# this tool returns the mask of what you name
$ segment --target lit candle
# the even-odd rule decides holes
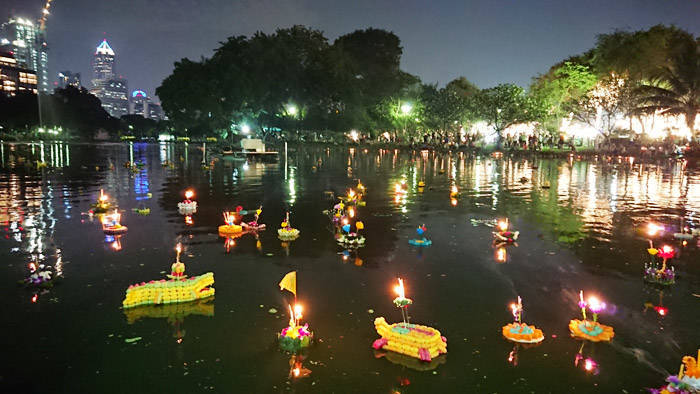
[[[178,243],[176,247],[176,262],[179,263],[180,261],[179,259],[181,251],[181,243]]]
[[[593,313],[593,321],[597,323],[597,317],[598,313],[604,309],[606,305],[595,297],[589,297],[588,302],[588,306],[591,310]]]
[[[185,193],[186,200],[188,200],[188,201],[193,197],[194,193],[191,189],[187,189]]]
[[[295,304],[294,308],[295,324],[298,325],[300,320],[302,317],[302,313],[303,309],[301,305],[297,304]]]

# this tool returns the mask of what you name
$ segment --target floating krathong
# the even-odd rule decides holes
[[[218,227],[218,232],[221,237],[226,237],[239,234],[243,231],[243,227],[235,223],[240,222],[241,218],[239,212],[243,209],[239,206],[235,212],[223,212],[223,216],[225,224]]]
[[[433,242],[425,237],[425,233],[427,230],[425,224],[421,225],[422,226],[417,227],[416,232],[419,238],[409,240],[408,243],[414,246],[418,246],[423,247],[430,246]]]
[[[262,206],[260,206],[255,212],[254,216],[254,220],[246,223],[247,222],[242,222],[241,225],[246,231],[256,232],[257,231],[261,231],[265,229],[266,225],[264,224],[259,223],[259,217],[262,212]]]
[[[498,221],[497,226],[497,231],[493,232],[494,238],[494,242],[498,244],[503,243],[514,243],[518,239],[519,233],[518,231],[509,231],[509,223],[508,218],[504,220]]]
[[[296,303],[296,271],[292,271],[285,275],[279,284],[281,290],[287,290],[294,294],[295,301],[293,306],[289,305],[290,318],[288,326],[282,329],[278,335],[279,347],[286,351],[296,352],[309,346],[313,339],[313,332],[309,330],[308,324],[301,325],[301,321],[303,309],[302,306]]]
[[[521,343],[538,343],[544,341],[544,335],[542,331],[534,326],[526,324],[522,322],[522,314],[523,310],[521,298],[518,295],[518,300],[517,304],[512,304],[511,306],[514,322],[506,325],[502,327],[502,333],[505,338],[511,341]]]
[[[102,228],[104,233],[109,235],[113,235],[122,234],[127,232],[128,228],[120,224],[120,220],[121,214],[115,211],[114,213],[108,215],[104,215],[101,220],[102,224]]]
[[[406,308],[412,304],[412,300],[405,297],[403,281],[399,278],[399,285],[394,288],[398,296],[393,300],[394,304],[401,310],[404,321],[400,323],[388,324],[383,317],[376,318],[374,322],[375,328],[381,338],[375,340],[372,346],[375,350],[383,349],[413,357],[425,362],[429,362],[438,356],[447,352],[446,338],[442,336],[439,331],[431,327],[409,323]]]
[[[164,304],[195,301],[213,296],[215,293],[215,289],[210,287],[214,282],[214,274],[210,272],[198,276],[188,277],[185,274],[185,267],[184,263],[180,262],[181,245],[179,243],[176,248],[177,253],[176,262],[171,265],[171,274],[166,276],[170,279],[162,279],[158,281],[142,282],[138,284],[131,285],[126,291],[126,296],[123,302],[123,308],[129,308],[141,305]]]
[[[650,247],[647,251],[651,257],[651,261],[645,264],[644,271],[644,280],[647,282],[662,285],[671,285],[675,283],[675,271],[674,267],[668,268],[667,261],[675,256],[675,252],[674,248],[668,245],[664,245],[661,249],[654,248],[652,243],[650,240]],[[657,261],[659,257],[662,261],[661,262]]]
[[[355,222],[356,232],[351,232],[351,224],[345,224],[341,227],[341,231],[338,235],[336,240],[341,246],[349,248],[355,248],[364,246],[365,242],[365,237],[359,234],[360,230],[364,230],[364,224],[360,221]]]
[[[289,241],[294,240],[299,237],[300,231],[292,227],[289,218],[289,213],[287,211],[285,220],[281,224],[278,230],[278,235],[279,239],[285,241]]]
[[[19,284],[27,287],[40,288],[49,288],[53,287],[55,281],[60,277],[58,274],[54,275],[54,273],[49,266],[33,261],[28,264],[30,274],[28,277],[18,282]]]
[[[695,394],[700,393],[700,349],[698,349],[697,358],[690,356],[686,356],[682,358],[682,363],[680,367],[678,375],[668,377],[666,380],[669,384],[658,390],[652,390],[653,393],[668,394],[674,393],[679,394]]]
[[[192,200],[194,194],[193,190],[189,189],[185,191],[185,198],[182,202],[178,203],[178,209],[179,213],[184,215],[188,215],[196,213],[197,209],[197,202]]]
[[[601,324],[597,321],[597,314],[605,308],[605,304],[594,297],[590,297],[588,301],[584,301],[583,294],[581,290],[578,306],[581,308],[583,320],[573,319],[569,322],[569,327],[571,335],[576,338],[589,340],[594,342],[609,341],[614,337],[614,331],[612,327]],[[586,319],[586,308],[590,309],[593,314],[593,321]]]
[[[112,206],[108,199],[108,195],[104,193],[102,189],[100,189],[100,195],[98,199],[95,203],[91,204],[91,212],[96,214],[100,214],[108,212]]]

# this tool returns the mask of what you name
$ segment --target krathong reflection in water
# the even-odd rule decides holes
[[[583,370],[587,373],[594,375],[598,375],[600,371],[600,367],[597,361],[592,358],[584,353],[584,349],[586,345],[585,340],[581,345],[575,357],[574,362],[574,366]]]
[[[184,303],[176,303],[157,305],[143,305],[131,308],[124,309],[123,311],[128,323],[133,324],[139,320],[148,318],[159,319],[165,319],[172,326],[173,332],[173,336],[177,343],[181,343],[186,335],[183,325],[186,317],[193,315],[209,317],[213,317],[215,312],[214,305],[214,297],[210,297],[205,299]]]

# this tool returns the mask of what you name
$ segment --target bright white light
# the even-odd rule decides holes
[[[286,109],[289,115],[293,116],[297,116],[296,115],[298,111],[297,107],[294,105],[290,105],[292,104],[288,105]]]
[[[412,109],[412,105],[409,103],[403,103],[400,108],[402,113],[405,115],[409,114],[410,113]]]
[[[243,124],[241,127],[241,130],[243,134],[248,134],[250,132],[250,128],[247,124]]]
[[[358,132],[356,130],[352,130],[350,133],[350,137],[353,141],[357,142],[359,138]]]

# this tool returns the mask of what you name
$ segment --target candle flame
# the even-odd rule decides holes
[[[186,199],[190,199],[194,196],[194,192],[190,189],[188,189],[187,191],[186,189],[185,195]]]
[[[595,313],[597,313],[605,308],[605,304],[598,299],[598,298],[594,296],[590,296],[588,300],[588,305],[589,309]]]
[[[349,215],[352,219],[355,215],[355,212],[353,208],[351,206],[348,210]]]
[[[667,254],[672,252],[674,248],[668,245],[664,245],[662,248],[663,252]]]
[[[179,243],[175,246],[177,247],[175,248],[178,254],[180,254],[182,250],[181,243]]]
[[[498,226],[501,231],[506,231],[508,228],[508,223],[507,219],[498,222]]]
[[[300,375],[300,367],[299,369],[298,367],[293,369],[293,373],[294,377],[299,377]]]
[[[106,201],[108,198],[108,196],[104,193],[102,189],[100,191],[100,195],[99,200],[102,202]]]
[[[302,313],[303,309],[302,305],[298,304],[295,304],[294,309],[295,320],[296,319],[298,322],[302,317]]]
[[[451,193],[455,194],[458,193],[458,189],[456,185],[453,185],[451,188]]]
[[[398,285],[394,287],[394,290],[400,298],[405,298],[405,293],[404,289],[403,280],[400,278],[398,278]]]
[[[458,200],[454,198],[451,198],[451,202],[450,200],[452,206],[457,206]]]

